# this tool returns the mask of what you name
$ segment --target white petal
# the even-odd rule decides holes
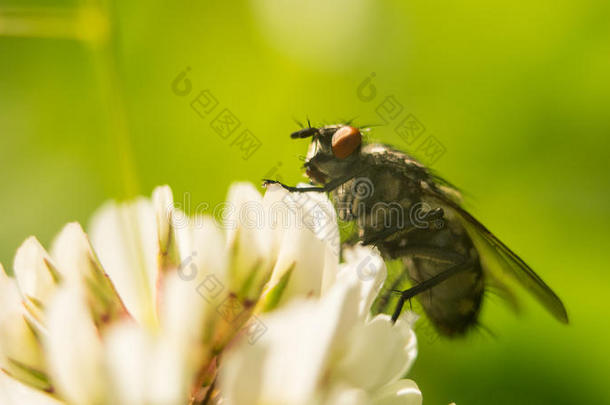
[[[228,254],[225,237],[218,223],[210,216],[196,216],[184,222],[184,226],[177,228],[177,239],[181,259],[176,272],[179,285],[172,296],[176,297],[162,306],[163,323],[170,329],[183,336],[191,336],[191,340],[196,335],[200,337],[199,342],[207,348],[212,345],[222,347],[237,332],[236,327],[225,320],[227,315],[223,308],[227,308],[227,304],[235,301],[228,298],[231,290]]]
[[[302,204],[302,223],[309,229],[313,229],[317,237],[325,242],[324,255],[325,259],[325,263],[323,271],[322,287],[323,291],[329,289],[336,280],[339,271],[340,243],[340,232],[337,223],[337,218],[335,209],[332,203],[329,199],[326,193],[299,193],[308,197]],[[309,187],[309,184],[299,184],[299,187]],[[295,192],[291,194],[295,197]]]
[[[236,183],[231,186],[228,195],[227,211],[223,223],[227,232],[228,245],[231,250],[230,256],[233,260],[231,267],[230,279],[231,289],[235,292],[255,299],[269,276],[271,261],[270,254],[272,250],[272,234],[271,229],[268,225],[262,202],[262,198],[259,192],[249,183]]]
[[[195,358],[193,351],[197,349],[198,345],[202,339],[205,327],[207,326],[206,317],[210,312],[210,304],[200,295],[195,282],[182,279],[179,273],[175,272],[166,276],[163,285],[162,299],[160,311],[160,322],[165,335],[172,339],[177,348],[182,349],[184,353],[191,351],[192,357]]]
[[[177,238],[181,261],[178,267],[181,277],[187,281],[199,281],[206,276],[212,274],[224,284],[227,276],[227,266],[228,262],[225,237],[217,222],[212,218],[208,216],[195,216],[188,221],[185,226],[181,227],[177,233]]]
[[[153,190],[152,199],[155,210],[156,219],[159,242],[160,247],[166,247],[169,245],[172,217],[171,219],[173,208],[173,196],[170,187],[166,185],[157,187]],[[165,252],[163,248],[161,252]]]
[[[262,201],[263,211],[266,216],[266,220],[271,232],[271,241],[272,245],[270,253],[274,258],[278,254],[285,231],[296,225],[296,218],[295,211],[288,206],[284,200],[289,192],[277,184],[271,184],[266,187]]]
[[[107,393],[114,399],[109,403],[122,403],[136,405],[145,404],[147,385],[148,363],[147,359],[150,354],[150,343],[148,338],[136,325],[129,323],[122,323],[108,331],[105,341],[105,359],[112,389]]]
[[[83,293],[77,285],[67,285],[60,289],[51,302],[47,311],[48,329],[48,335],[45,341],[45,349],[49,366],[51,380],[59,392],[72,403],[83,404],[92,404],[99,403],[103,398],[105,382],[102,372],[102,345],[100,340]]]
[[[161,268],[174,268],[178,263],[178,248],[176,244],[174,213],[174,204],[172,192],[168,185],[155,188],[152,195],[152,199],[156,218],[158,243],[162,261]]]
[[[204,306],[206,314],[203,318],[207,329],[214,326],[209,322],[213,322],[220,316],[216,309],[225,300],[229,293],[228,278],[228,262],[225,236],[219,227],[218,223],[208,216],[196,216],[188,221],[182,228],[178,229],[177,238],[181,261],[176,272],[185,288],[191,293],[197,293],[194,298],[199,306]],[[174,319],[183,318],[184,316],[174,316]],[[200,329],[206,329],[200,324]],[[198,313],[192,316],[199,317]]]
[[[421,392],[414,381],[406,379],[402,379],[386,386],[376,392],[372,404],[377,405],[422,405],[422,397]]]
[[[278,384],[295,396],[294,400],[304,400],[311,397],[327,366],[330,354],[340,346],[344,337],[357,319],[358,292],[355,285],[347,283],[335,287],[311,307],[306,303],[296,303],[282,314],[278,313],[266,322],[268,331],[262,339],[268,336],[273,343],[267,367],[265,387],[271,392],[278,389],[273,386]],[[292,402],[290,397],[286,397],[286,402]],[[296,346],[300,350],[293,350]]]
[[[334,250],[333,246],[326,243],[324,251],[325,261],[324,268],[322,274],[322,284],[321,289],[322,293],[328,291],[336,282],[340,271],[339,258]]]
[[[170,341],[158,339],[150,335],[143,329],[132,323],[124,322],[109,331],[106,340],[106,359],[111,381],[112,389],[107,393],[114,398],[108,403],[117,403],[134,405],[145,404],[173,405],[186,403],[188,395],[188,379],[184,372],[185,368],[180,350]]]
[[[152,205],[149,200],[139,199],[132,203],[126,204],[107,203],[93,217],[90,228],[91,241],[103,267],[113,283],[127,310],[138,322],[148,325],[153,325],[157,323],[155,310],[156,300],[156,285],[159,272],[157,259],[159,254],[156,225],[156,218]]]
[[[4,372],[0,371],[0,404],[5,405],[65,405],[64,403],[57,400],[44,392],[36,390],[8,376]]]
[[[278,311],[271,312],[266,316],[261,316],[261,320],[266,327],[266,331],[259,340],[250,345],[244,341],[234,349],[235,351],[223,365],[220,372],[227,373],[220,380],[240,375],[239,369],[249,370],[255,368],[254,364],[261,364],[259,373],[263,376],[257,376],[255,381],[248,382],[248,391],[253,395],[258,394],[258,399],[253,399],[251,403],[288,403],[296,405],[311,403],[311,399],[315,397],[318,387],[324,375],[330,354],[358,318],[358,290],[355,284],[338,284],[319,301],[294,301]]]
[[[288,270],[291,270],[290,278],[282,294],[282,301],[285,302],[290,299],[300,296],[304,297],[313,296],[319,296],[322,286],[322,281],[326,257],[324,253],[325,249],[325,243],[316,237],[314,233],[308,229],[292,227],[284,233],[282,242],[278,257],[269,282],[271,286],[276,285]]]
[[[21,297],[14,279],[7,276],[0,276],[0,368],[3,368],[20,377],[27,377],[22,374],[24,370],[15,368],[7,359],[11,359],[27,366],[33,369],[44,370],[44,365],[42,353],[37,339],[32,330],[25,320],[25,311],[21,303]]]
[[[32,298],[43,304],[52,294],[58,281],[58,276],[51,262],[51,258],[40,244],[35,237],[29,237],[24,242],[17,250],[14,261],[14,273],[18,283],[21,293],[28,298]]]
[[[302,220],[305,226],[313,230],[320,239],[325,241],[331,246],[337,257],[339,256],[340,244],[340,235],[338,227],[336,214],[334,206],[325,193],[290,193],[302,210],[303,214]],[[310,187],[310,184],[299,184],[299,187]]]
[[[264,196],[265,213],[268,213],[274,237],[274,252],[277,258],[269,283],[269,288],[274,289],[289,269],[291,273],[287,284],[283,289],[281,298],[283,302],[298,296],[318,296],[325,285],[334,281],[338,268],[338,256],[333,254],[329,241],[322,238],[323,225],[327,224],[331,231],[336,230],[335,219],[333,215],[326,215],[324,210],[320,210],[319,205],[326,209],[329,203],[327,199],[309,197],[303,193],[291,193],[276,185],[269,185]],[[311,220],[316,217],[316,221]]]
[[[67,282],[81,283],[83,275],[88,275],[94,271],[91,267],[95,266],[94,258],[87,237],[79,224],[75,222],[66,225],[58,235],[53,242],[50,251],[53,259],[62,275]]]
[[[384,261],[377,250],[359,245],[357,245],[352,248],[344,251],[346,263],[342,265],[338,277],[338,283],[342,283],[350,280],[359,284],[361,299],[359,309],[361,315],[366,317],[374,300],[382,287],[387,275],[387,270]]]
[[[250,248],[253,254],[266,254],[269,250],[268,243],[271,238],[270,232],[256,232],[267,228],[265,214],[263,210],[262,197],[252,184],[248,183],[235,183],[230,188],[228,194],[228,210],[227,215],[223,224],[227,230],[227,238],[230,244],[237,240],[240,245]]]
[[[223,405],[255,405],[263,403],[260,398],[263,381],[263,376],[261,372],[261,367],[264,363],[267,352],[271,347],[258,343],[258,344],[243,346],[240,350],[226,353],[223,358],[223,365],[220,369],[219,380],[220,392],[222,393]],[[282,389],[279,385],[277,388]]]
[[[52,244],[51,254],[65,282],[85,287],[88,300],[97,320],[110,321],[124,312],[123,304],[120,299],[114,286],[105,273],[93,251],[88,238],[79,223],[69,223],[62,230]]]
[[[189,383],[193,381],[193,375],[187,371],[191,371],[186,367],[183,350],[176,346],[176,341],[164,338],[157,340],[153,349],[154,357],[154,362],[150,368],[148,397],[147,404],[160,405],[181,405],[186,403],[189,395]]]
[[[352,405],[369,404],[370,402],[366,391],[361,389],[343,386],[337,385],[339,386],[334,387],[332,391],[328,396],[324,404],[333,405]]]
[[[268,334],[270,341],[266,361],[263,367],[263,380],[261,392],[262,402],[278,403],[304,404],[315,395],[317,383],[321,378],[335,331],[333,327],[317,328],[323,319],[317,318],[319,314],[315,306],[304,304],[288,309],[286,313],[279,314],[263,322],[267,324],[267,333],[260,339],[265,339]]]
[[[395,381],[404,375],[414,358],[415,336],[406,323],[400,321],[393,325],[389,316],[385,315],[378,315],[366,324],[360,324],[351,331],[349,340],[346,344],[344,356],[336,367],[334,378],[348,381],[351,385],[370,390],[380,387],[388,383]]]

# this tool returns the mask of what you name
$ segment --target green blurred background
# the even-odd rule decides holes
[[[287,134],[298,128],[292,118],[320,123],[356,117],[359,124],[383,123],[375,109],[390,95],[396,100],[426,128],[423,136],[434,135],[446,151],[432,166],[469,193],[468,207],[534,267],[565,301],[572,324],[561,325],[528,298],[524,315],[516,318],[499,299],[492,296],[484,309],[483,323],[496,337],[477,332],[464,340],[448,342],[420,334],[420,356],[411,374],[423,391],[425,404],[565,404],[610,403],[608,380],[610,373],[609,227],[610,179],[610,3],[606,1],[487,1],[293,0],[134,2],[0,0],[0,260],[10,271],[14,250],[32,233],[46,245],[66,221],[78,220],[84,224],[103,200],[150,193],[155,184],[171,184],[177,201],[194,208],[198,202],[220,203],[230,182],[280,176],[288,184],[301,180],[299,155],[305,154],[306,142],[289,141]],[[227,107],[242,124],[226,141],[210,127],[213,117]],[[206,88],[219,103],[215,111],[202,119],[190,104]],[[262,144],[247,160],[234,140],[246,127]],[[376,127],[370,137],[411,150],[389,125]],[[183,97],[171,89],[174,79],[187,68],[192,91]],[[370,102],[358,96],[358,86],[374,72],[375,97]]]

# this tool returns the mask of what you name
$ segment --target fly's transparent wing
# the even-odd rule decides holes
[[[503,243],[482,224],[453,200],[437,195],[447,205],[458,213],[469,235],[479,251],[484,270],[490,273],[495,280],[503,281],[509,278],[516,281],[533,295],[543,306],[561,322],[568,323],[568,317],[565,307],[559,298],[543,280],[516,254]]]

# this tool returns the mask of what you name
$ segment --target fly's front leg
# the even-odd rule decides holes
[[[289,186],[275,180],[263,179],[263,186],[266,186],[270,184],[278,184],[283,188],[291,192],[329,192],[335,189],[350,180],[356,176],[356,174],[351,174],[346,176],[335,179],[320,187],[311,186],[309,187],[303,187]]]
[[[265,186],[272,184],[277,184],[288,191],[293,192],[322,192],[326,191],[324,187],[303,187],[289,186],[278,181],[269,179],[263,179],[263,187],[267,187]]]

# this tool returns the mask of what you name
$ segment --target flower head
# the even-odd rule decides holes
[[[270,187],[263,197],[248,183],[231,187],[220,224],[207,215],[188,217],[174,206],[171,190],[166,186],[155,189],[151,199],[141,198],[129,203],[106,203],[93,217],[88,235],[77,222],[65,226],[47,252],[33,236],[17,250],[11,278],[0,265],[0,404],[175,404],[226,403],[230,404],[379,403],[419,403],[422,399],[413,381],[402,379],[416,355],[416,340],[409,324],[401,320],[394,326],[386,315],[370,317],[369,308],[385,277],[384,262],[373,249],[359,247],[343,252],[347,262],[339,264],[337,223],[332,206],[324,195],[290,194],[278,187]],[[372,276],[363,278],[360,270],[365,260]]]

